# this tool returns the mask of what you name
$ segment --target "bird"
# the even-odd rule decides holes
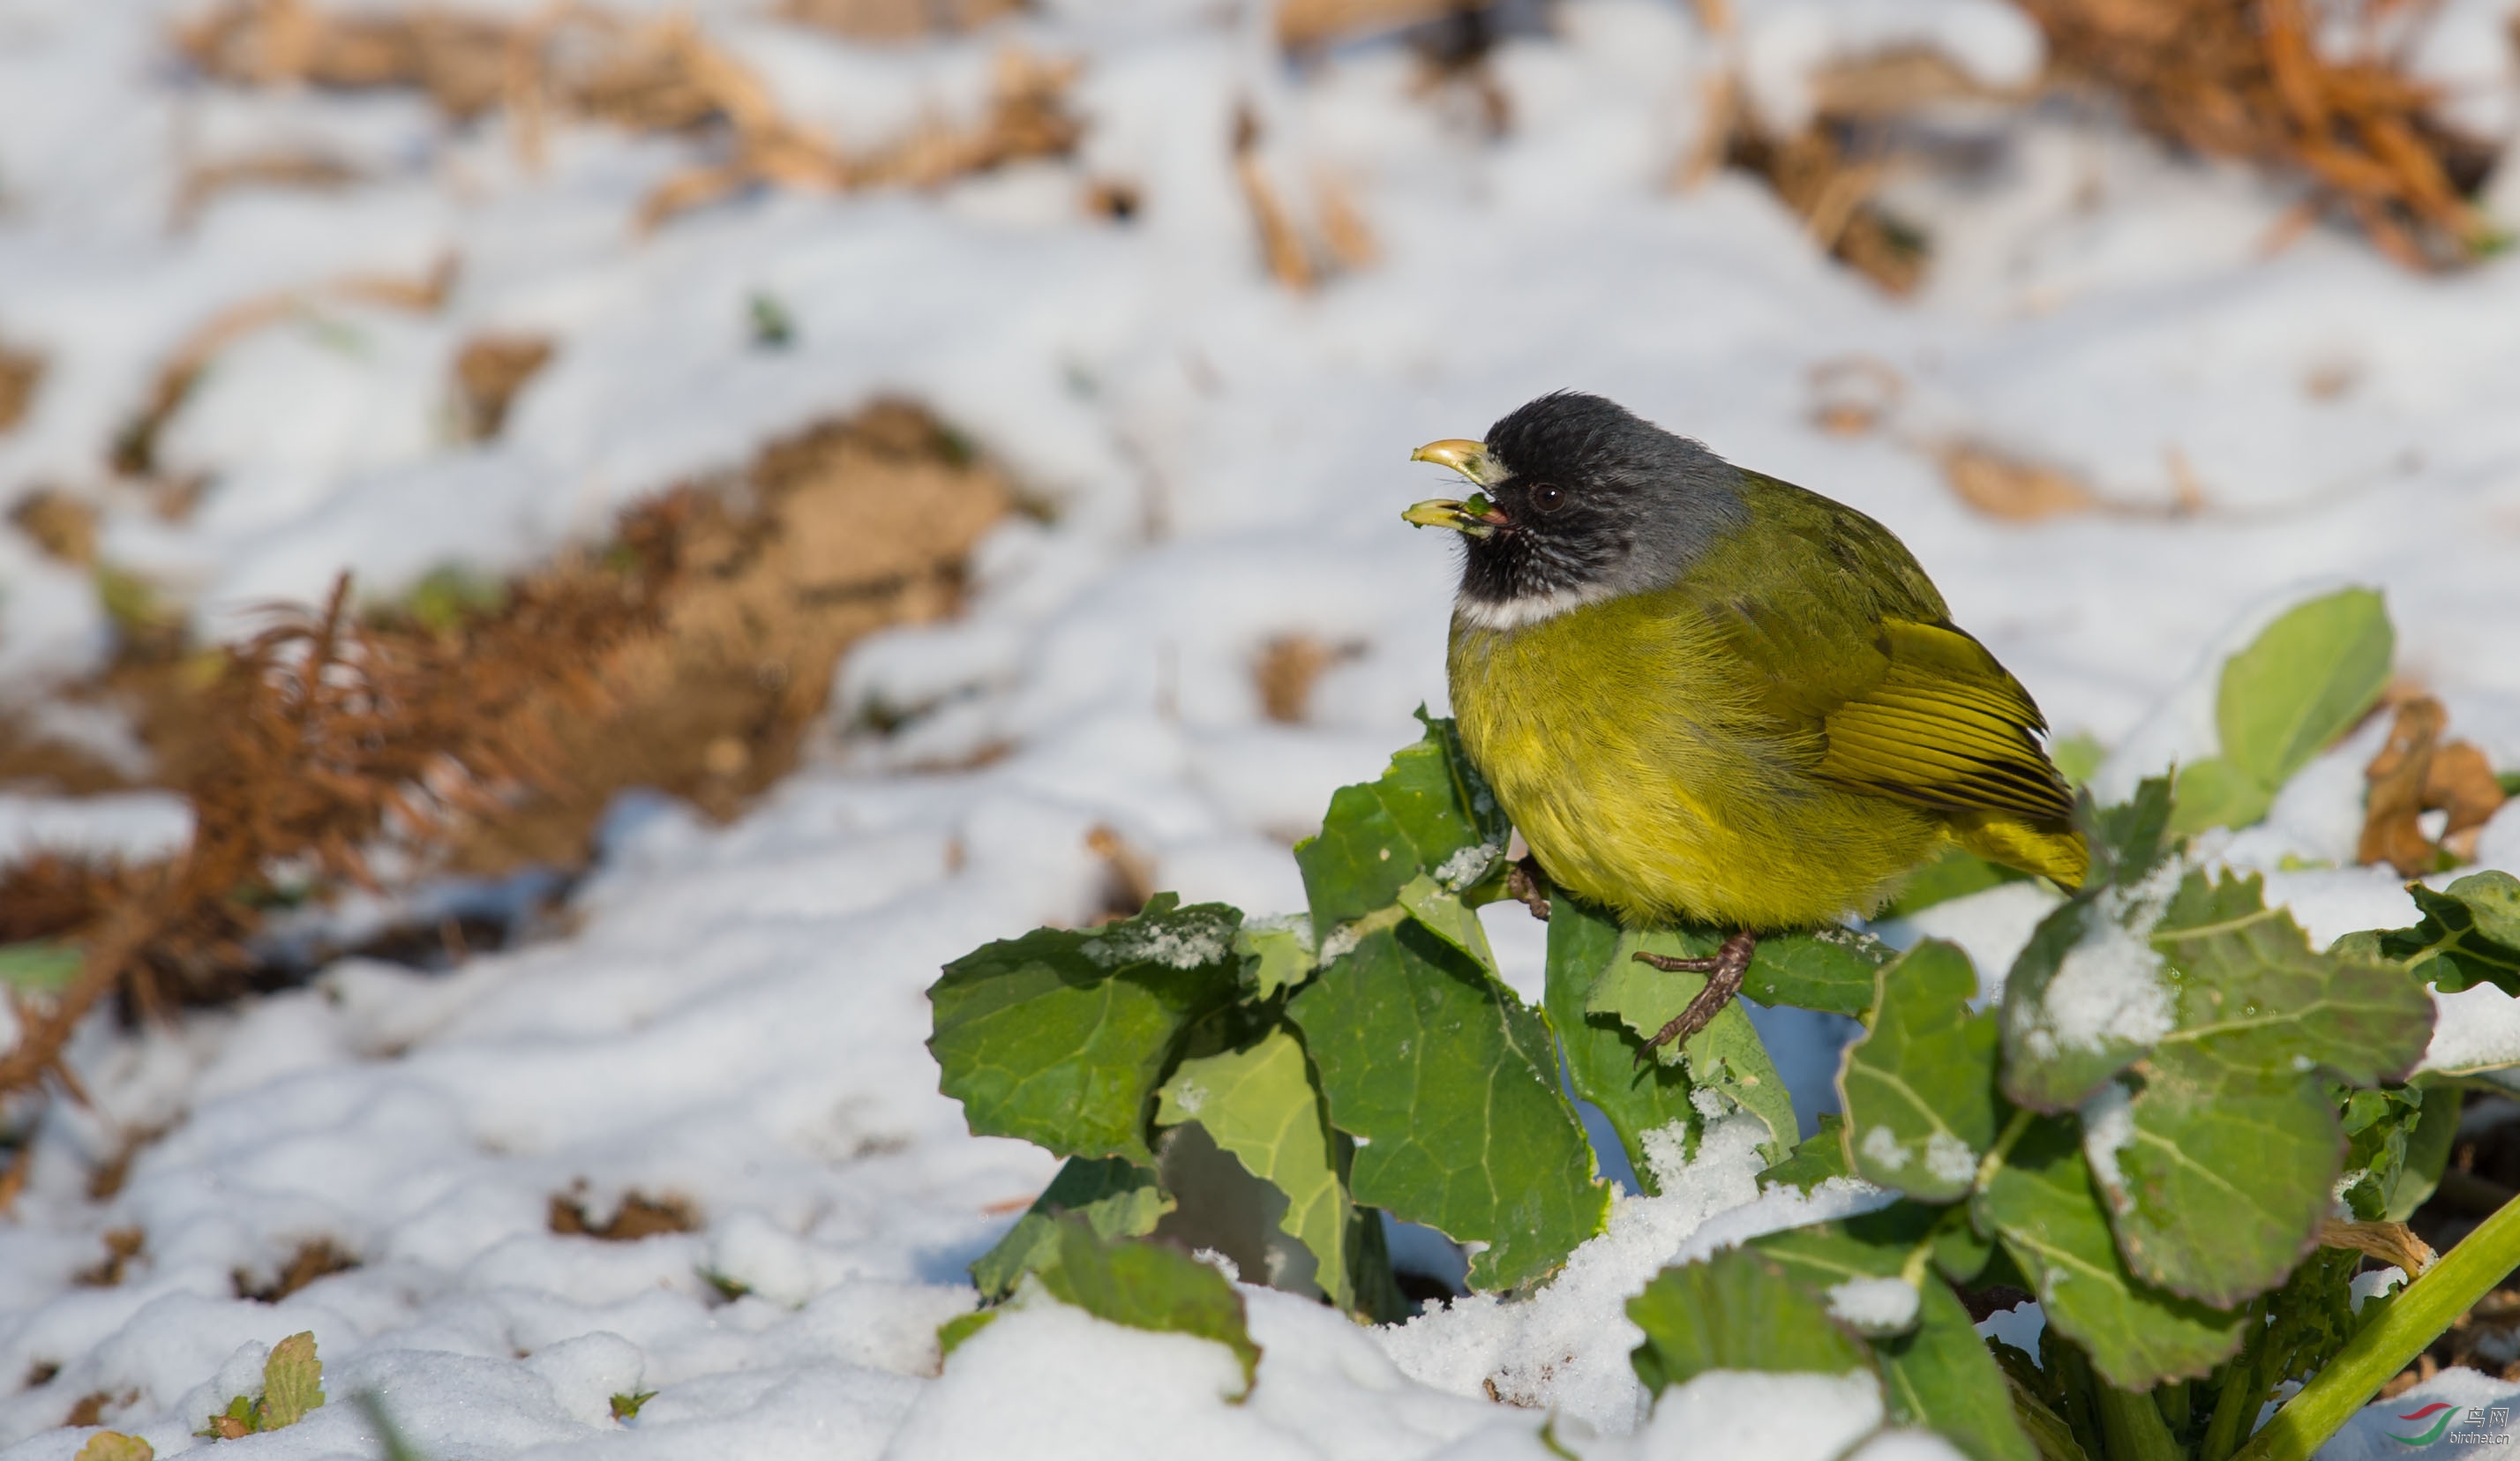
[[[1467,499],[1417,502],[1403,520],[1458,533],[1464,552],[1450,626],[1447,680],[1462,745],[1530,851],[1510,882],[1543,917],[1548,888],[1562,889],[1639,928],[1688,923],[1732,930],[1713,956],[1638,955],[1658,968],[1707,974],[1706,986],[1638,1055],[1701,1030],[1739,990],[1761,937],[1872,914],[1912,871],[1953,846],[2074,889],[2091,863],[2067,784],[2043,747],[2048,724],[2022,684],[1951,617],[1947,602],[1903,542],[1874,518],[1824,496],[1741,466],[1598,395],[1559,390],[1513,409],[1478,439],[1440,439],[1411,454],[1458,472],[1477,490]]]

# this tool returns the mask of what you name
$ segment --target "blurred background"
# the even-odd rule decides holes
[[[2204,710],[2164,697],[2310,585],[2378,585],[2398,625],[2400,699],[2431,691],[2494,768],[2520,766],[2520,8],[2505,0],[0,0],[0,971],[12,988],[0,1070],[11,1155],[0,1205],[54,1192],[61,1215],[18,1300],[31,1306],[87,1262],[127,1178],[197,1102],[296,1064],[393,1057],[465,1001],[409,984],[461,969],[610,971],[622,1021],[655,1020],[762,966],[861,990],[802,1029],[869,1028],[862,1108],[801,1075],[744,1119],[812,1106],[811,1161],[962,1137],[918,1045],[934,965],[983,937],[1131,912],[1160,887],[1270,912],[1302,906],[1287,846],[1437,709],[1454,550],[1398,521],[1443,475],[1406,457],[1552,388],[1598,390],[1731,458],[1854,504],[1899,533],[2088,766],[2133,742],[2179,752]],[[638,1182],[703,1192],[655,1230],[696,1231],[734,1161],[703,1122],[666,1155],[586,1156],[561,1124],[518,1191],[595,1177],[574,1234]],[[359,1262],[375,1215],[200,1239],[208,1281],[278,1294]],[[149,1020],[309,987],[350,1011],[333,1041]],[[968,1172],[943,1182],[972,1251],[989,1236]],[[47,1378],[7,1427],[47,1426],[75,1379]],[[460,1120],[495,1125],[543,1096],[501,1086]],[[1537,979],[1537,926],[1498,932],[1516,978]],[[602,1078],[646,1089],[652,1050]],[[700,1062],[742,1085],[759,1055]]]

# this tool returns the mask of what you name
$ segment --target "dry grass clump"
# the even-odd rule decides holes
[[[787,116],[758,78],[680,13],[631,20],[590,5],[558,4],[523,22],[451,16],[427,5],[398,10],[335,10],[296,0],[228,0],[175,32],[177,48],[207,75],[242,85],[299,83],[341,89],[418,87],[458,119],[504,108],[528,161],[540,161],[544,127],[555,112],[649,131],[687,132],[715,127],[729,134],[723,159],[670,176],[641,205],[642,223],[652,225],[747,187],[772,185],[840,191],[880,186],[927,186],[1020,158],[1065,155],[1081,133],[1063,99],[1077,67],[1010,50],[1000,57],[987,113],[969,126],[932,120],[904,140],[868,154],[852,155]],[[1000,0],[793,0],[790,17],[850,33],[956,27],[1006,13]]]
[[[2016,0],[2044,27],[2058,73],[2098,85],[2123,100],[2140,126],[2200,154],[2243,160],[2305,178],[2322,202],[2340,207],[2390,256],[2413,268],[2437,267],[2473,257],[2491,239],[2467,198],[2494,162],[2494,149],[2456,133],[2431,115],[2432,90],[2399,72],[2373,48],[2362,59],[2335,64],[2319,56],[2313,34],[2325,23],[2361,24],[2367,34],[2406,7],[2406,0],[2365,0],[2324,20],[2301,0]]]
[[[78,1093],[61,1051],[83,1015],[110,996],[132,1018],[229,997],[295,975],[264,966],[252,945],[271,908],[347,886],[376,886],[375,852],[393,848],[398,867],[498,871],[532,863],[575,867],[588,856],[593,824],[620,787],[658,786],[727,816],[792,766],[846,643],[876,627],[951,612],[971,545],[1012,503],[1006,480],[916,407],[888,403],[770,445],[740,478],[687,485],[628,514],[603,550],[573,553],[526,579],[448,605],[413,601],[355,613],[345,579],[320,611],[289,613],[248,643],[196,653],[174,634],[138,641],[89,693],[123,703],[157,760],[158,780],[192,801],[197,830],[182,856],[136,867],[42,855],[0,870],[0,946],[48,940],[77,952],[77,970],[48,993],[9,992],[22,1036],[0,1059],[0,1095],[51,1081]]]

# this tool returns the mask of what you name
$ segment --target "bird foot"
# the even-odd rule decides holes
[[[1548,879],[1533,856],[1526,856],[1518,861],[1508,874],[1506,889],[1508,896],[1524,904],[1536,919],[1547,923],[1551,916],[1551,903]]]
[[[1691,972],[1707,974],[1707,984],[1678,1015],[1666,1024],[1639,1050],[1635,1061],[1641,1065],[1664,1044],[1685,1040],[1706,1027],[1740,991],[1757,946],[1756,935],[1743,929],[1727,939],[1714,955],[1690,958],[1662,955],[1640,951],[1632,957],[1666,972]]]

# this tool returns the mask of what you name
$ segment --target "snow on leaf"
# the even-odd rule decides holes
[[[1818,1119],[1818,1129],[1813,1136],[1796,1145],[1787,1159],[1759,1173],[1758,1181],[1762,1191],[1780,1183],[1806,1193],[1822,1181],[1852,1174],[1846,1152],[1842,1117],[1836,1113],[1822,1113]]]
[[[1329,938],[1335,929],[1398,902],[1404,887],[1420,875],[1437,879],[1473,849],[1504,846],[1508,828],[1493,797],[1462,750],[1453,721],[1423,716],[1426,731],[1419,741],[1397,752],[1378,780],[1345,786],[1333,794],[1321,833],[1298,844],[1295,851],[1317,937],[1322,940],[1325,963],[1330,962]]]
[[[1172,895],[1159,893],[1138,916],[1094,932],[1047,929],[989,945],[952,963],[930,991],[935,1030],[928,1043],[942,1070],[941,1089],[964,1104],[968,1125],[977,1133],[1022,1137],[1066,1156],[1115,1156],[1152,1167],[1143,1122],[1174,1039],[1185,1026],[1232,1000],[1241,965],[1230,946],[1239,914],[1216,904],[1181,908]],[[1205,963],[1182,964],[1192,952],[1214,955]]]
[[[1932,1428],[1973,1461],[2032,1461],[2036,1454],[2016,1421],[2003,1376],[1975,1331],[1967,1310],[1950,1287],[1926,1275],[1918,1285],[1907,1270],[1918,1247],[1968,1227],[1961,1212],[1903,1202],[1850,1219],[1782,1232],[1752,1240],[1750,1249],[1779,1264],[1794,1281],[1822,1294],[1833,1317],[1869,1336],[1868,1347],[1881,1379],[1890,1415],[1896,1421]]]
[[[1783,1264],[1763,1253],[1737,1248],[1721,1252],[1706,1261],[1667,1267],[1626,1304],[1627,1316],[1645,1333],[1630,1359],[1641,1381],[1656,1395],[1712,1370],[1836,1374],[1872,1369],[1870,1352],[1845,1325],[1832,1317],[1814,1288],[1791,1277]]]
[[[1873,1026],[1846,1049],[1838,1082],[1859,1175],[1925,1201],[1951,1202],[1966,1194],[1975,1178],[1979,1158],[1995,1141],[1999,1121],[1996,1083],[1999,1033],[1993,1012],[1972,1013],[1967,1005],[1976,989],[1975,969],[1966,954],[1951,944],[1927,940],[1879,971]]]
[[[1606,1221],[1609,1189],[1595,1178],[1590,1144],[1558,1086],[1556,1048],[1546,1022],[1465,955],[1411,920],[1367,934],[1347,957],[1324,969],[1286,1006],[1316,1063],[1333,1126],[1360,1139],[1350,1177],[1353,1200],[1439,1229],[1456,1240],[1489,1244],[1471,1260],[1470,1279],[1481,1289],[1513,1287],[1551,1271]]]

